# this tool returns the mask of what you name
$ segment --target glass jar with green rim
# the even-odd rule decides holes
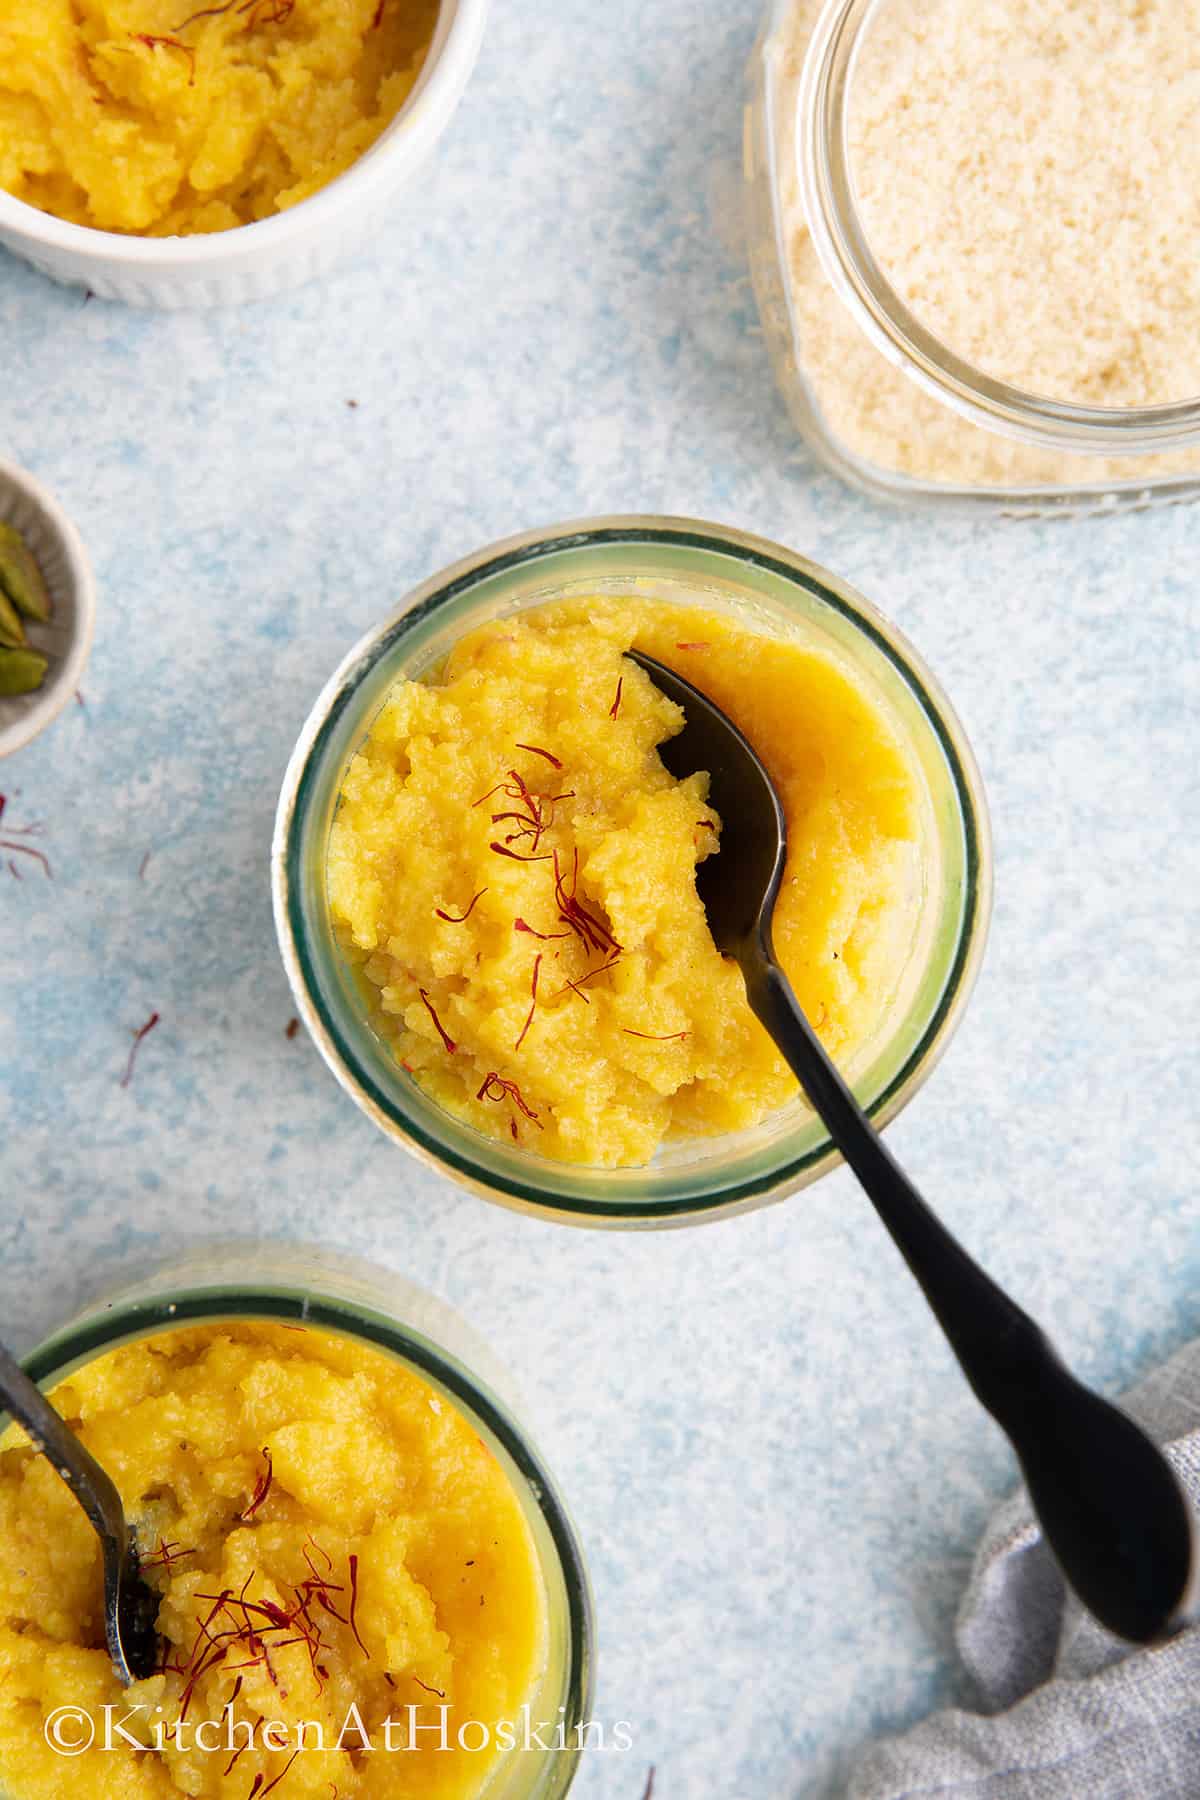
[[[255,1320],[327,1331],[398,1360],[463,1415],[503,1470],[528,1522],[545,1598],[545,1637],[540,1682],[529,1700],[531,1724],[541,1729],[541,1744],[517,1720],[514,1747],[493,1764],[477,1800],[564,1800],[577,1772],[581,1749],[595,1739],[588,1729],[593,1691],[594,1614],[583,1552],[552,1476],[505,1397],[512,1383],[498,1360],[451,1308],[406,1280],[346,1255],[315,1248],[230,1244],[188,1254],[152,1270],[148,1275],[93,1302],[23,1359],[27,1372],[46,1390],[116,1347],[178,1328]]]
[[[748,66],[743,141],[748,246],[751,271],[769,354],[793,419],[816,455],[845,481],[875,497],[1021,516],[1049,516],[1183,503],[1200,497],[1200,397],[1189,395],[1158,404],[1106,405],[1027,389],[976,366],[916,315],[875,253],[854,165],[856,83],[870,63],[871,35],[899,12],[899,0],[772,0]],[[927,62],[936,64],[938,17],[910,4],[916,45],[928,38]],[[1005,189],[1009,234],[1029,196],[1019,168]],[[1038,45],[1014,42],[1014,62],[1028,85],[1039,77]],[[1150,149],[1140,170],[1142,206],[1153,203],[1153,179],[1171,180]],[[964,163],[984,153],[965,144]]]
[[[986,805],[978,771],[958,721],[931,674],[893,625],[847,584],[783,547],[717,525],[668,518],[622,517],[586,521],[521,536],[490,547],[428,581],[352,651],[319,696],[293,754],[280,797],[273,853],[273,885],[278,938],[299,1009],[329,1067],[362,1109],[396,1142],[486,1198],[559,1221],[628,1227],[690,1223],[760,1206],[814,1180],[838,1161],[824,1128],[800,1098],[749,1131],[671,1143],[647,1167],[600,1168],[549,1160],[520,1145],[486,1136],[447,1113],[405,1072],[370,1023],[368,1006],[336,938],[326,894],[327,845],[345,771],[395,681],[431,671],[463,633],[488,619],[569,596],[619,594],[732,609],[757,629],[818,644],[853,672],[893,721],[925,780],[928,816],[919,922],[905,975],[875,1039],[850,1070],[857,1092],[879,1126],[895,1116],[936,1064],[967,1002],[982,956],[990,907],[991,859]]]

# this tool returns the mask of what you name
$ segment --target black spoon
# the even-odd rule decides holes
[[[685,710],[685,729],[659,748],[663,763],[678,779],[703,769],[711,775],[709,799],[722,820],[721,851],[698,866],[697,884],[715,944],[741,966],[749,1004],[777,1044],[917,1279],[978,1398],[1005,1431],[1019,1459],[1044,1535],[1068,1582],[1092,1614],[1111,1631],[1134,1642],[1154,1642],[1183,1627],[1200,1597],[1195,1520],[1189,1502],[1163,1453],[1124,1413],[1086,1388],[1064,1367],[1040,1328],[979,1268],[935,1217],[879,1138],[812,1031],[773,952],[771,922],[786,859],[786,824],[774,786],[750,744],[722,711],[677,673],[639,652],[629,653],[658,689]]]
[[[159,1601],[140,1573],[135,1538],[126,1520],[123,1504],[115,1484],[5,1347],[0,1344],[0,1402],[26,1429],[35,1449],[47,1458],[75,1495],[101,1541],[104,1576],[104,1618],[107,1647],[118,1679],[125,1685],[152,1675],[159,1661],[155,1628]]]

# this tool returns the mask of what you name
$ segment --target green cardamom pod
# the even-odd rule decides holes
[[[23,624],[20,616],[5,592],[0,588],[0,648],[17,648],[24,647],[27,641]]]
[[[13,697],[33,692],[41,687],[48,665],[48,659],[39,652],[29,649],[0,649],[0,697]]]
[[[19,612],[40,622],[49,621],[52,609],[50,597],[39,566],[21,534],[12,526],[0,520],[0,585]]]

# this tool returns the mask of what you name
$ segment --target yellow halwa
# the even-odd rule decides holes
[[[436,24],[438,0],[196,0],[0,0],[0,187],[35,207],[81,225],[125,233],[176,235],[223,231],[274,214],[305,198],[351,167],[395,117],[416,82]]]
[[[644,1164],[665,1140],[751,1127],[796,1095],[795,1079],[747,1005],[741,971],[716,951],[695,886],[696,862],[719,851],[720,821],[706,805],[707,776],[672,779],[656,747],[681,728],[682,715],[622,653],[633,644],[694,680],[746,731],[778,786],[788,820],[789,858],[773,927],[778,954],[825,1045],[843,1064],[873,1038],[906,966],[919,913],[927,799],[922,775],[890,717],[838,659],[811,640],[765,635],[731,612],[608,596],[552,604],[487,624],[464,637],[432,680],[397,684],[348,768],[331,833],[326,881],[336,932],[359,972],[378,1029],[429,1095],[484,1132],[511,1137],[549,1157],[597,1165]]]
[[[180,1794],[242,1800],[278,1778],[304,1738],[279,1790],[280,1800],[369,1800],[374,1795],[469,1800],[495,1765],[495,1752],[457,1748],[459,1723],[516,1720],[542,1674],[545,1599],[529,1527],[508,1478],[464,1418],[400,1362],[329,1331],[240,1322],[175,1330],[110,1351],[57,1385],[51,1399],[115,1480],[137,1532],[147,1578],[162,1596],[158,1621],[165,1671],[122,1690],[104,1648],[99,1544],[76,1499],[16,1426],[0,1438],[0,1788],[8,1799],[164,1800]],[[70,1757],[47,1741],[47,1720],[68,1706],[96,1724],[96,1747]],[[104,1749],[105,1706],[146,1749],[135,1750],[110,1731],[114,1749]],[[270,1607],[289,1614],[307,1593],[307,1625],[271,1626]],[[423,1726],[414,1749],[401,1748],[411,1719]],[[263,1634],[256,1646],[237,1628],[249,1621]],[[78,1742],[85,1725],[64,1725],[64,1742]],[[383,1720],[399,1721],[389,1754]],[[450,1749],[439,1748],[443,1702]],[[302,1639],[316,1628],[320,1642],[312,1654]],[[376,1749],[364,1751],[358,1720]]]

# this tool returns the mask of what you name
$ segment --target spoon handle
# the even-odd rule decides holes
[[[8,1350],[0,1343],[0,1402],[28,1433],[36,1449],[47,1458],[72,1491],[100,1537],[125,1545],[129,1536],[123,1504],[115,1484]]]
[[[1045,1536],[1067,1579],[1093,1614],[1111,1630],[1135,1641],[1152,1641],[1180,1627],[1198,1598],[1195,1526],[1190,1506],[1163,1452],[1121,1410],[1087,1390],[1063,1365],[1040,1328],[972,1259],[935,1216],[878,1136],[819,1042],[766,942],[748,951],[742,963],[750,1005],[776,1042],[919,1283],[978,1399],[1006,1432],[1018,1457]]]

